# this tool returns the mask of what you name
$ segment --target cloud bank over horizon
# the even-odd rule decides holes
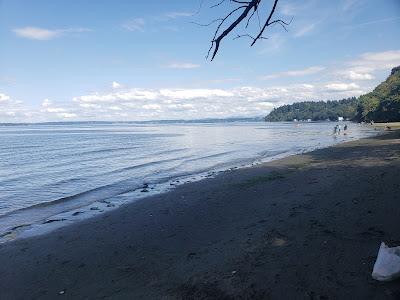
[[[282,105],[300,101],[336,100],[359,95],[369,92],[378,82],[374,81],[376,72],[386,72],[385,77],[389,75],[390,69],[400,64],[400,49],[378,52],[370,52],[364,53],[354,58],[332,66],[311,66],[303,69],[289,70],[263,76],[259,80],[260,86],[238,86],[230,88],[145,88],[131,87],[123,83],[112,81],[109,88],[102,91],[95,91],[74,97],[67,102],[59,103],[50,99],[43,99],[39,107],[31,107],[5,93],[0,90],[0,114],[1,122],[26,122],[104,120],[115,121],[136,121],[170,119],[192,119],[264,116],[274,108]],[[262,82],[281,78],[281,77],[301,79],[302,83],[278,84],[262,88]]]
[[[364,92],[357,84],[329,85],[294,84],[287,86],[280,86],[264,88],[246,86],[229,89],[192,89],[188,88],[176,89],[151,89],[125,88],[114,91],[101,93],[96,92],[75,97],[69,103],[61,105],[45,98],[39,108],[29,109],[22,106],[16,107],[15,102],[9,95],[0,94],[2,100],[10,103],[0,109],[1,120],[14,121],[38,121],[95,120],[134,121],[168,119],[188,119],[242,117],[264,116],[275,107],[298,101],[328,99],[339,99],[352,96],[356,96]]]
[[[18,37],[34,40],[39,40],[43,41],[45,40],[49,40],[60,37],[64,35],[73,34],[77,34],[85,32],[89,32],[93,30],[86,28],[75,28],[53,29],[55,30],[49,29],[36,27],[32,27],[28,26],[29,27],[17,28],[13,29],[13,31]]]

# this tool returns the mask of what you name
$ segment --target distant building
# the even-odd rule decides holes
[[[339,116],[338,119],[338,121],[343,121],[344,119],[344,118]]]
[[[293,122],[298,122],[298,120],[297,119],[293,119]]]
[[[313,120],[311,119],[307,119],[307,122],[311,122]]]

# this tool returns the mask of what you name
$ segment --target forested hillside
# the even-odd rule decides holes
[[[389,122],[400,121],[400,66],[393,69],[390,76],[385,81],[380,84],[371,92],[365,95],[360,96],[356,115],[355,119],[359,121],[369,121],[373,120],[379,122]]]
[[[336,101],[324,101],[314,102],[310,101],[304,102],[300,102],[289,105],[285,105],[274,109],[269,115],[265,117],[265,121],[292,121],[293,119],[302,120],[310,119],[314,121],[331,120],[337,120],[338,116],[352,119],[356,113],[358,101],[355,97]]]
[[[373,120],[377,122],[387,122],[400,121],[400,66],[393,69],[389,77],[383,82],[376,87],[373,91],[358,98],[354,97],[336,101],[320,101],[316,102],[310,101],[294,103],[290,105],[285,105],[274,109],[270,114],[265,117],[265,121],[291,121],[295,119],[300,120],[305,120],[310,119],[314,121],[328,120],[336,120],[340,117],[356,121],[369,121]]]

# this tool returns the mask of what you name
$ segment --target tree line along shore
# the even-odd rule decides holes
[[[387,79],[381,83],[371,92],[357,98],[355,97],[340,100],[324,101],[307,101],[294,103],[290,105],[284,105],[274,109],[265,117],[265,121],[273,122],[280,121],[306,120],[319,121],[329,120],[336,121],[340,118],[358,122],[400,122],[400,66],[392,69],[391,73]]]

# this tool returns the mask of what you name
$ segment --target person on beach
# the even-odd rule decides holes
[[[347,131],[348,127],[346,123],[344,126],[343,132],[345,132],[342,134],[347,135]]]
[[[340,135],[341,127],[339,124],[336,124],[334,128],[334,135]]]

